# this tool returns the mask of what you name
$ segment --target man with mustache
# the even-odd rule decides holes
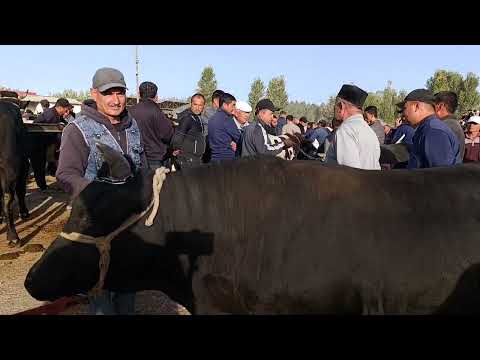
[[[127,156],[137,168],[146,166],[146,159],[141,142],[140,133],[137,123],[126,109],[126,85],[122,72],[112,68],[101,68],[96,71],[92,83],[91,96],[95,102],[97,108],[82,105],[81,112],[74,121],[68,124],[63,131],[60,152],[59,163],[56,176],[59,183],[72,198],[76,196],[91,182],[97,178],[103,163],[103,159],[96,144],[101,143],[105,144]],[[134,307],[135,293],[117,293],[109,291],[103,291],[101,295],[91,300],[90,309],[93,314],[134,314]]]

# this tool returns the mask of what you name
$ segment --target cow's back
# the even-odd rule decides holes
[[[476,234],[479,225],[480,167],[463,165],[454,167],[408,171],[402,170],[387,172],[361,170],[306,161],[287,162],[277,159],[245,159],[202,167],[169,176],[162,191],[160,218],[167,232],[184,234],[194,231],[214,235],[212,255],[199,257],[199,266],[194,278],[194,290],[201,309],[216,309],[224,312],[325,313],[385,312],[390,313],[427,312],[439,306],[453,289],[462,272],[472,264],[480,262],[480,248]],[[392,226],[397,226],[399,231],[392,231]]]

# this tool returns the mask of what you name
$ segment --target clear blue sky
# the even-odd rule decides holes
[[[427,79],[438,69],[457,71],[464,75],[469,71],[480,75],[480,46],[361,46],[320,46],[266,46],[262,45],[248,46],[158,46],[139,46],[140,70],[140,81],[154,81],[159,87],[160,98],[177,97],[183,98],[193,94],[203,68],[209,64],[214,67],[219,88],[232,93],[239,99],[247,100],[253,78],[260,77],[266,85],[273,76],[285,75],[289,99],[320,103],[337,93],[342,83],[354,83],[367,91],[376,91],[384,88],[389,79],[396,89],[409,91],[415,88],[424,87]],[[75,45],[67,46],[0,46],[0,85],[26,90],[34,90],[42,96],[69,88],[76,90],[85,90],[90,87],[93,74],[97,68],[107,66],[117,68],[123,72],[131,92],[135,89],[135,46],[114,46],[106,45],[84,46]]]

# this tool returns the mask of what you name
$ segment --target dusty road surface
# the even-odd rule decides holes
[[[21,248],[11,248],[7,245],[5,224],[0,224],[0,315],[14,314],[47,304],[47,302],[41,302],[34,299],[28,294],[23,285],[26,275],[31,267],[41,256],[43,252],[51,243],[61,231],[68,218],[70,212],[67,208],[69,197],[58,188],[54,177],[47,177],[48,190],[42,191],[38,189],[34,181],[28,181],[26,203],[31,215],[27,221],[22,221],[19,217],[16,221],[16,228],[23,245]],[[172,301],[160,291],[144,291],[137,294],[136,309],[136,314],[188,314],[187,310]],[[87,304],[82,303],[72,306],[62,313],[66,315],[81,314],[87,314]],[[15,217],[18,213],[15,208]]]

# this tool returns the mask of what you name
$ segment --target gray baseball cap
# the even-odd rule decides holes
[[[92,82],[92,88],[97,89],[101,92],[105,91],[111,88],[118,87],[127,89],[123,74],[119,70],[112,68],[108,68],[107,67],[98,69],[93,77]]]

